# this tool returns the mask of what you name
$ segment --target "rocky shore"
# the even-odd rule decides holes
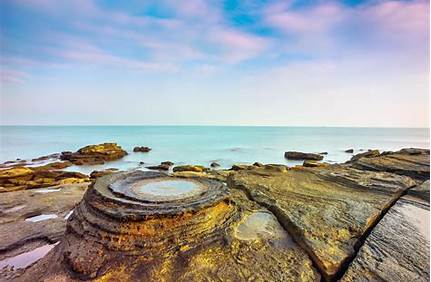
[[[230,169],[213,169],[196,165],[176,165],[171,162],[164,162],[149,169],[118,172],[113,169],[93,172],[91,176],[62,170],[71,165],[96,164],[124,157],[128,153],[115,143],[86,146],[74,153],[62,152],[50,164],[28,167],[21,161],[3,164],[0,170],[0,280],[27,281],[77,281],[84,280],[109,281],[303,281],[429,281],[429,150],[409,148],[394,152],[367,151],[353,156],[349,162],[338,164],[322,163],[323,154],[285,152],[286,158],[303,159],[305,164],[293,167],[276,164],[235,165]],[[36,252],[37,260],[29,260],[30,253],[34,258]]]

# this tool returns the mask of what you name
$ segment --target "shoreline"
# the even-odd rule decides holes
[[[215,166],[179,165],[166,161],[145,170],[118,171],[114,170],[94,171],[89,175],[64,170],[81,165],[96,166],[123,158],[130,154],[114,143],[104,143],[84,147],[74,152],[64,152],[35,159],[41,166],[26,167],[15,162],[15,168],[0,169],[0,212],[5,218],[0,224],[0,236],[5,239],[0,245],[0,263],[5,265],[0,274],[5,280],[61,277],[67,281],[75,281],[76,277],[88,279],[107,277],[123,280],[133,280],[130,275],[134,273],[153,279],[164,277],[163,264],[172,262],[179,254],[188,262],[171,273],[169,280],[197,280],[201,272],[245,279],[237,269],[258,270],[255,274],[262,278],[275,277],[308,277],[308,281],[336,281],[351,281],[364,275],[396,277],[414,277],[392,262],[393,256],[400,260],[398,264],[416,268],[416,277],[426,278],[429,274],[429,255],[423,245],[429,245],[429,234],[425,234],[422,224],[429,218],[429,149],[407,148],[393,152],[366,151],[355,155],[347,162],[334,164],[324,163],[325,154],[285,152],[287,158],[301,159],[301,165],[291,167],[281,164],[238,164],[226,169]],[[91,212],[88,206],[96,200],[98,209],[102,209],[123,224],[131,220],[122,213],[124,207],[111,209],[110,201],[122,200],[120,191],[111,195],[112,199],[90,199],[90,191],[100,186],[106,196],[111,188],[102,188],[102,183],[133,174],[154,183],[152,179],[190,181],[194,183],[182,197],[179,189],[171,200],[159,202],[161,185],[156,185],[158,195],[154,197],[144,193],[145,201],[157,201],[153,204],[163,210],[169,201],[178,201],[178,205],[190,197],[201,197],[202,192],[191,192],[197,181],[218,183],[229,189],[212,202],[207,202],[214,197],[202,198],[195,212],[212,214],[211,218],[230,219],[218,227],[217,221],[209,232],[194,215],[189,220],[197,220],[195,230],[203,233],[196,238],[200,243],[194,246],[184,238],[174,244],[169,242],[159,243],[161,248],[174,249],[165,255],[157,248],[151,251],[152,266],[155,272],[142,274],[142,268],[134,262],[139,256],[131,260],[120,259],[107,245],[103,252],[103,261],[88,265],[93,259],[82,252],[67,251],[68,245],[80,242],[75,248],[92,249],[94,239],[83,237],[77,242],[74,236],[83,232],[75,222],[97,219],[104,228],[91,230],[95,236],[118,236],[113,233],[105,233],[115,221],[103,223],[104,215]],[[221,265],[216,264],[206,270],[196,271],[195,259],[213,259],[208,252],[215,252],[220,262],[232,267],[224,274],[217,272]],[[228,259],[237,244],[250,251],[252,256],[240,263]],[[131,231],[124,230],[124,242],[115,248],[129,250],[128,244],[143,235],[128,237]],[[371,257],[367,252],[376,246],[391,256]],[[162,215],[156,215],[154,224],[170,230]],[[142,228],[149,230],[151,222],[132,215]],[[158,242],[162,237],[150,232],[144,242]],[[100,273],[91,267],[99,264],[111,266]],[[187,209],[179,208],[174,214],[181,221]],[[151,154],[152,148],[138,147],[139,154]],[[382,244],[382,233],[394,241],[388,245]],[[272,269],[279,263],[285,264],[292,274],[284,269]],[[399,253],[415,253],[413,262]],[[188,223],[178,228],[178,232],[189,232]],[[400,242],[407,242],[414,249],[405,249]],[[37,256],[35,261],[24,263],[30,256]],[[67,261],[61,261],[65,254],[71,254]],[[396,231],[400,228],[409,228],[409,232]],[[128,267],[129,273],[120,272],[123,267]],[[131,193],[127,195],[128,202],[134,199]],[[97,244],[106,245],[109,241],[101,240]],[[274,255],[268,258],[267,249]],[[176,250],[175,245],[186,246]],[[144,209],[135,212],[151,212]],[[262,229],[267,223],[270,229]],[[142,249],[138,248],[134,252],[140,253]],[[14,262],[16,267],[6,264]]]

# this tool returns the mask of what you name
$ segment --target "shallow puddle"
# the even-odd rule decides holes
[[[71,215],[73,214],[74,210],[72,210],[63,218],[66,220],[68,220]]]
[[[9,213],[17,211],[22,209],[26,206],[24,205],[20,205],[4,210],[5,213]]]
[[[134,191],[142,193],[149,194],[155,196],[180,196],[191,192],[195,190],[199,189],[199,185],[194,182],[183,180],[167,180],[163,181],[151,182],[141,186]]]
[[[13,257],[7,258],[1,261],[0,262],[0,269],[2,269],[6,266],[14,267],[14,269],[25,268],[29,266],[40,259],[44,257],[54,246],[58,244],[59,243],[54,243],[56,244],[51,244],[42,246],[35,249],[31,251],[23,253],[19,255]]]
[[[287,239],[288,235],[276,218],[273,214],[266,212],[255,212],[247,216],[246,216],[242,223],[237,227],[236,232],[236,237],[241,240],[269,239]]]
[[[47,220],[55,218],[57,218],[59,217],[55,214],[42,214],[40,215],[39,215],[31,217],[25,219],[25,221],[36,222]]]
[[[34,192],[39,193],[46,193],[57,192],[61,190],[60,188],[55,189],[51,188],[47,188],[49,189],[42,189],[34,190]]]

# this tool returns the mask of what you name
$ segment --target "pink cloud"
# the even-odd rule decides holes
[[[22,83],[26,81],[29,77],[29,75],[27,73],[20,71],[9,69],[5,69],[5,67],[3,65],[2,68],[0,70],[0,79],[1,83],[10,84]]]

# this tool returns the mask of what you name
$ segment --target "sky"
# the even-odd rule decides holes
[[[5,125],[268,125],[285,126],[429,127],[429,2],[420,0],[406,1],[310,1],[259,1],[147,0],[143,1],[85,0],[1,0],[0,5],[0,79],[0,124]]]

